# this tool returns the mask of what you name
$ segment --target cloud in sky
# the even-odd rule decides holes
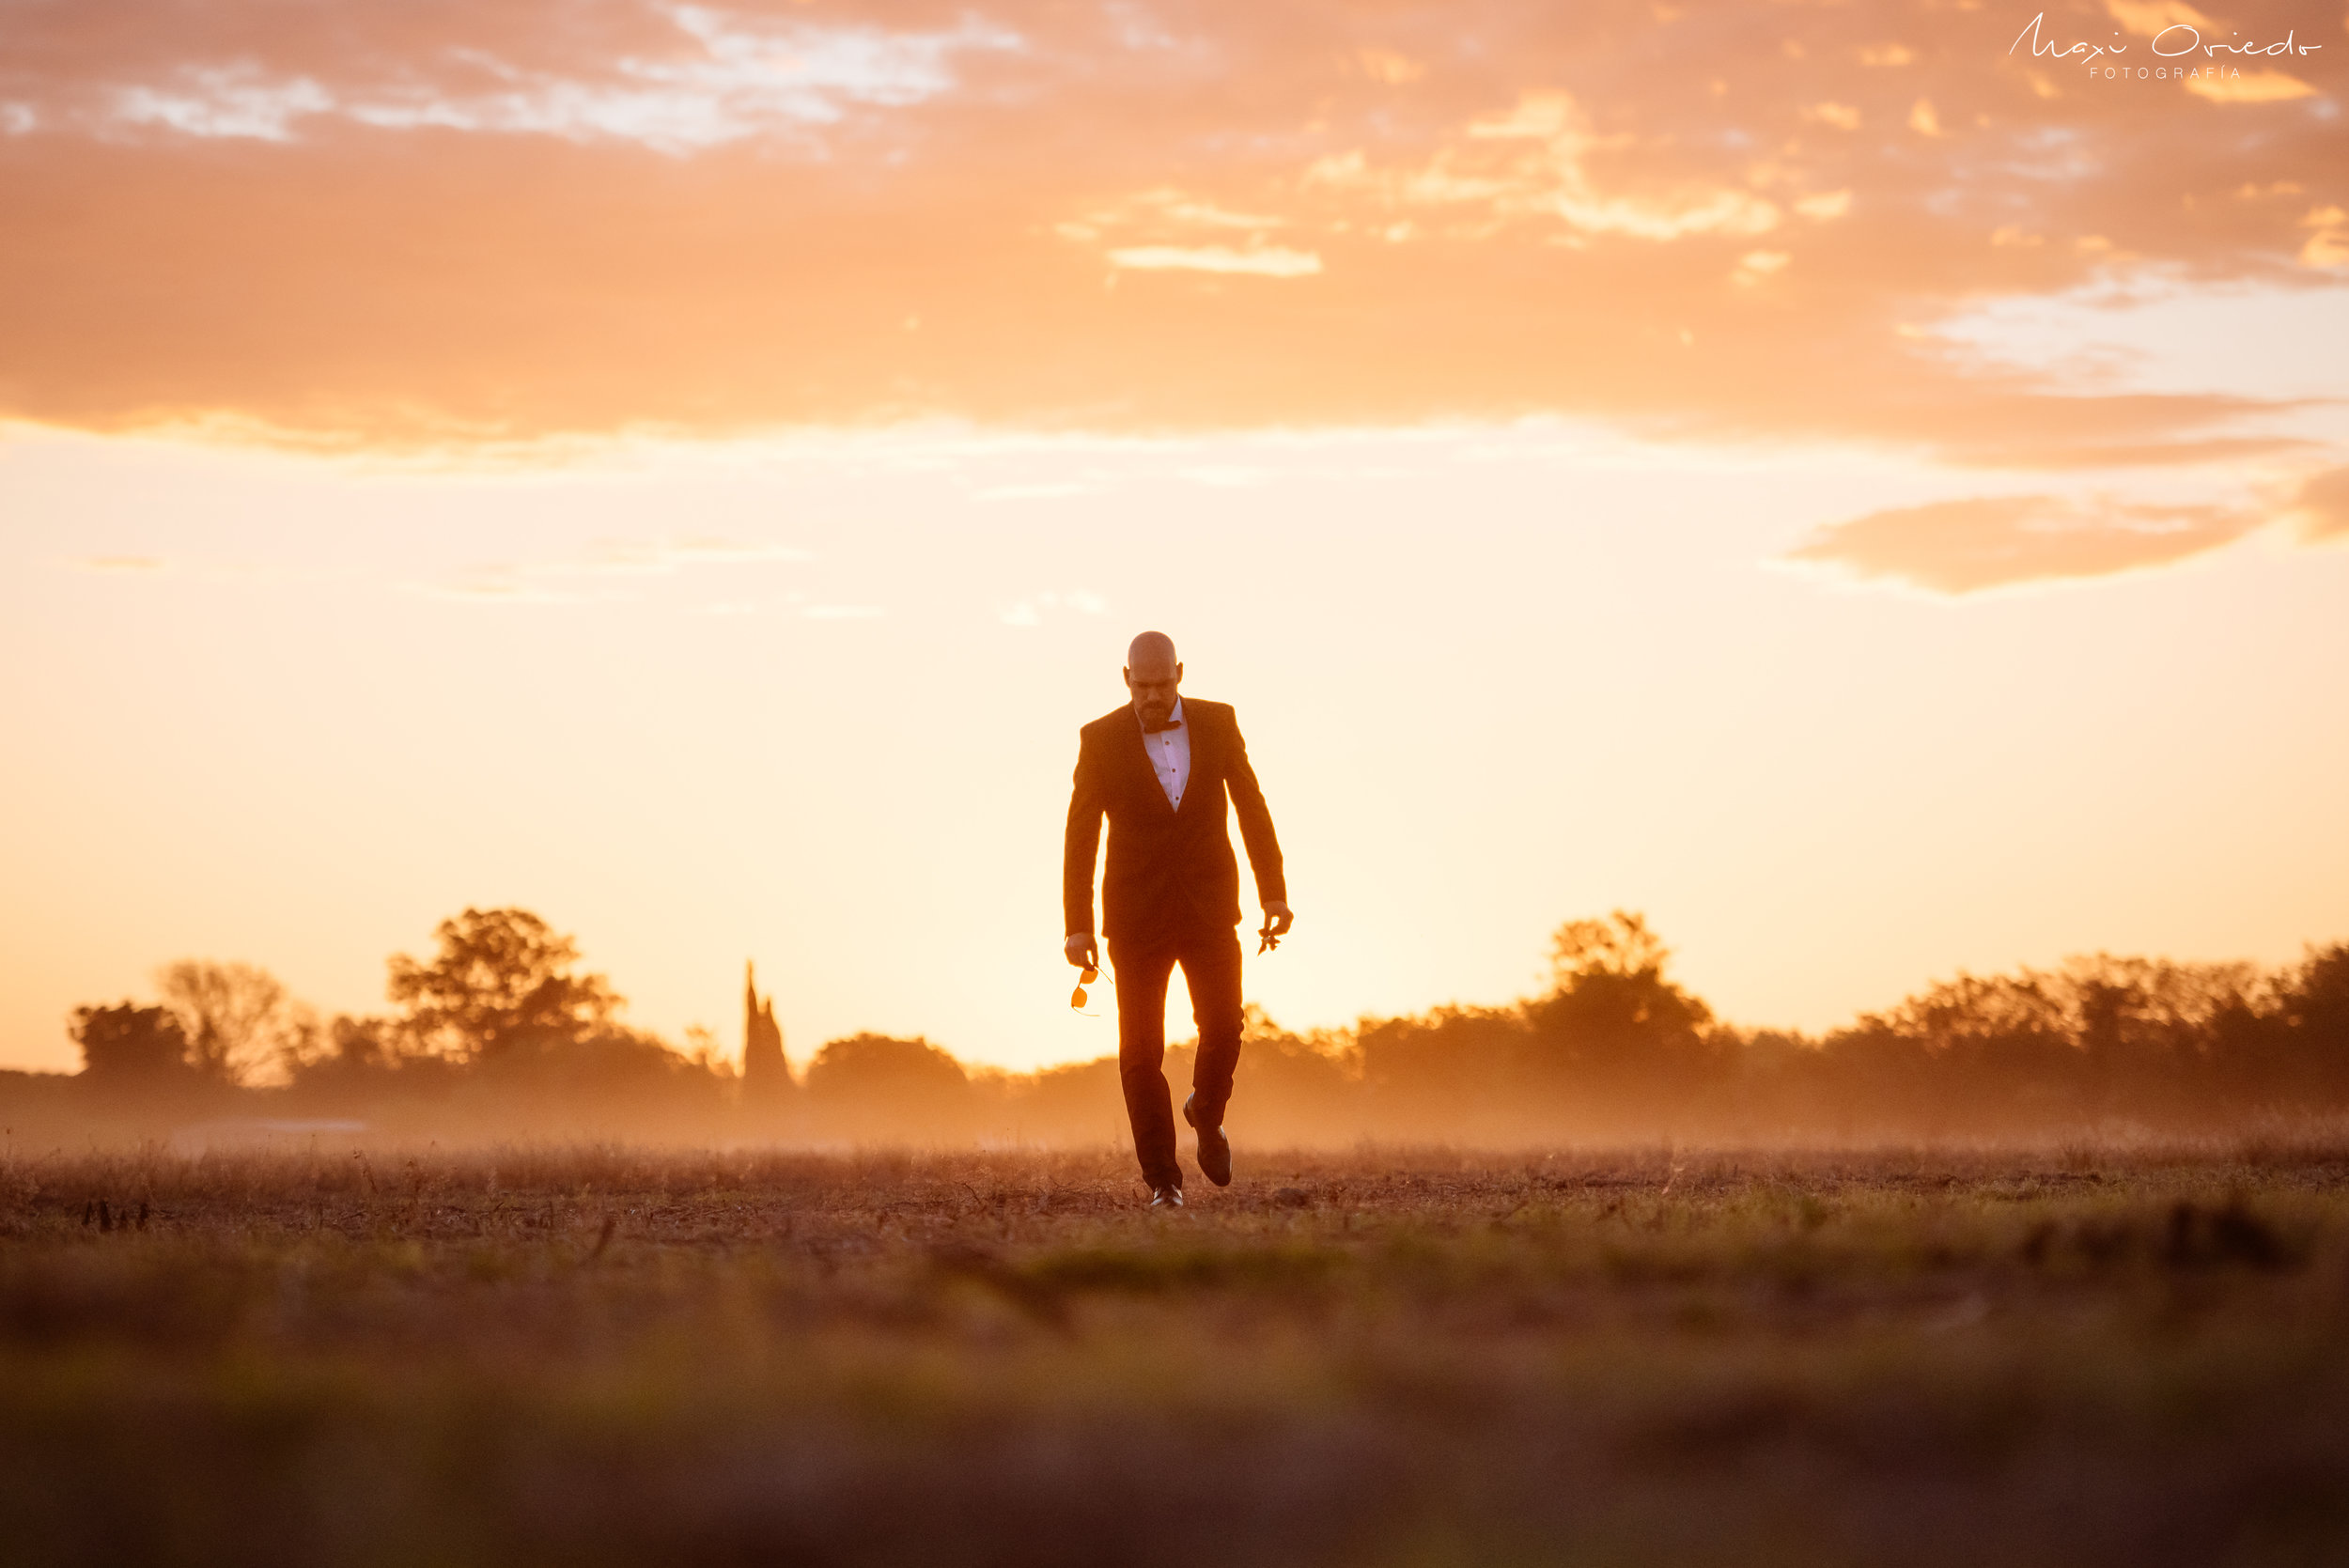
[[[207,422],[308,442],[387,446],[963,419],[988,427],[1132,432],[1576,416],[1667,438],[1871,442],[1981,467],[2051,471],[2312,460],[2298,404],[2241,386],[2125,392],[1954,350],[1932,327],[1993,300],[2065,297],[2112,276],[2314,292],[2349,285],[2349,120],[2339,110],[2348,47],[2291,61],[2292,93],[2235,75],[2125,85],[2007,48],[2015,17],[1876,0],[1826,8],[1450,0],[1383,8],[1202,0],[1176,12],[1003,3],[572,6],[554,0],[245,0],[220,6],[31,0],[13,8],[0,75],[0,415],[100,430]],[[2051,8],[2049,37],[2139,39],[2178,6]],[[2304,8],[2261,0],[2223,19],[2247,38],[2308,24]]]
[[[1088,589],[1078,588],[1065,592],[1049,590],[1029,596],[998,612],[998,619],[1004,625],[1024,629],[1041,626],[1047,614],[1068,612],[1094,616],[1106,614],[1110,606],[1103,597]]]
[[[625,599],[628,596],[608,591],[589,592],[552,587],[504,572],[494,571],[451,581],[401,584],[405,591],[428,598],[456,603],[494,606],[570,606],[610,603]]]
[[[1116,267],[1143,271],[1192,271],[1214,273],[1251,274],[1270,277],[1297,277],[1312,275],[1323,270],[1318,255],[1279,247],[1252,247],[1240,250],[1226,246],[1156,246],[1128,247],[1111,251],[1108,259]]]
[[[564,605],[615,602],[632,597],[620,589],[557,585],[564,580],[670,576],[690,568],[804,563],[815,559],[813,551],[779,542],[711,537],[678,539],[598,539],[580,555],[533,562],[506,562],[478,567],[445,581],[409,584],[410,591],[450,601],[498,605]]]
[[[2312,540],[2349,537],[2349,466],[2332,468],[2310,477],[2301,487],[2293,508],[2301,520],[2305,536]]]
[[[162,558],[143,555],[103,555],[82,558],[71,563],[74,567],[86,571],[110,574],[150,574],[166,570],[166,564]]]
[[[545,563],[522,568],[529,572],[547,575],[669,575],[691,567],[802,563],[815,559],[811,551],[771,541],[746,541],[720,538],[694,538],[682,540],[599,540],[583,557]]]
[[[1861,579],[1888,580],[1951,595],[2042,581],[2092,577],[2176,561],[2226,545],[2263,520],[2257,513],[2203,505],[2168,505],[2099,499],[2084,502],[2052,494],[1966,498],[1879,511],[1826,527],[1788,554],[1788,559],[1837,567]]]
[[[383,17],[363,18],[357,47],[304,49],[302,23],[269,4],[241,7],[246,23],[273,13],[295,23],[289,45],[258,49],[231,20],[225,49],[211,33],[179,39],[188,54],[112,56],[101,49],[78,50],[70,29],[48,34],[86,74],[19,81],[18,116],[24,131],[43,127],[103,136],[143,131],[287,144],[336,119],[387,132],[434,130],[631,142],[675,154],[839,122],[857,108],[913,105],[954,87],[956,56],[969,52],[1019,50],[1019,36],[970,16],[945,27],[894,30],[865,23],[765,16],[690,4],[637,7],[636,25],[594,46],[576,19],[541,13],[544,28],[486,28],[443,15],[445,52],[408,51],[381,37]]]
[[[1659,242],[1703,234],[1754,235],[1777,228],[1782,216],[1776,203],[1737,186],[1695,180],[1646,191],[1609,186],[1592,169],[1597,152],[1626,138],[1601,138],[1571,94],[1561,92],[1528,93],[1507,113],[1472,121],[1418,166],[1389,170],[1371,166],[1360,149],[1322,158],[1305,171],[1308,184],[1367,198],[1387,210],[1437,213],[1454,238],[1480,239],[1501,225],[1524,224],[1575,245],[1585,236],[1611,235]],[[1389,228],[1389,239],[1408,240],[1418,230]]]

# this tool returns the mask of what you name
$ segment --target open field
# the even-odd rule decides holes
[[[2349,1557],[2349,1147],[2281,1143],[2126,1149],[1289,1155],[1242,1150],[1240,1181],[1173,1218],[1145,1213],[1123,1154],[656,1154],[541,1147],[453,1157],[17,1157],[0,1173],[0,1538],[19,1561],[1123,1563],[2319,1563]]]

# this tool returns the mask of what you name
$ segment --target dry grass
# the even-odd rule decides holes
[[[2349,1522],[2349,1150],[2271,1140],[2254,1145],[1851,1153],[1242,1156],[1241,1182],[1171,1219],[1141,1211],[1120,1154],[668,1154],[534,1146],[457,1157],[49,1157],[0,1166],[0,1535],[16,1560],[279,1562],[1432,1563],[2281,1563],[2340,1560]]]

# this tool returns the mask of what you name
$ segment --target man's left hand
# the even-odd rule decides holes
[[[1290,929],[1294,919],[1292,910],[1284,902],[1273,901],[1264,905],[1265,924],[1259,935],[1278,938],[1286,935]]]

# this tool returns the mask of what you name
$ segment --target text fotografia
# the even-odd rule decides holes
[[[2165,63],[2159,66],[2097,65],[2099,57],[2124,55],[2131,47],[2123,43],[2097,44],[2080,40],[2062,47],[2042,37],[2044,10],[2023,28],[2008,50],[2010,56],[2029,40],[2032,58],[2077,59],[2088,65],[2092,75],[2184,79],[2240,74],[2240,60],[2247,56],[2306,56],[2323,46],[2297,44],[2293,30],[2281,41],[2265,44],[2254,42],[2205,42],[2198,29],[2185,23],[2172,23],[2152,39],[2148,47],[2152,55]],[[2232,56],[2235,63],[2223,62],[2220,56]],[[2186,57],[2200,55],[2200,62],[2189,62]]]

